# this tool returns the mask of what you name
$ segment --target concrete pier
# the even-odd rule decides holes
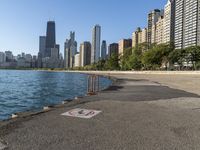
[[[170,150],[175,149],[177,150],[200,149],[200,74],[196,74],[132,74],[110,73],[109,76],[115,77],[117,80],[111,87],[95,96],[87,96],[79,100],[79,99],[63,105],[63,107],[55,108],[48,112],[36,115],[0,123],[0,137],[7,145],[8,149],[13,150],[25,150],[29,149],[36,150],[94,150]],[[90,119],[62,116],[61,114],[76,108],[90,109],[102,112]],[[108,75],[107,73],[102,73],[98,72],[98,74]]]

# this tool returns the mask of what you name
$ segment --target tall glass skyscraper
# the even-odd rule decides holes
[[[49,21],[48,23],[47,21],[47,25],[46,40],[46,48],[54,48],[54,47],[56,43],[55,27],[55,22],[53,21]]]
[[[101,48],[100,44],[101,46],[100,40],[101,42],[101,26],[97,25],[95,25],[94,29],[93,27],[92,36],[92,43],[91,58],[91,63],[95,63],[99,61],[100,57],[100,46]]]

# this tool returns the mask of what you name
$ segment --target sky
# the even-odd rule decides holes
[[[70,31],[76,31],[76,39],[79,44],[84,41],[91,41],[92,35],[92,29],[95,24],[101,25],[102,29],[102,40],[106,40],[108,44],[118,41],[123,38],[131,38],[132,32],[138,27],[147,27],[147,15],[149,11],[156,8],[163,9],[165,4],[167,3],[167,0],[1,0],[0,5],[0,51],[11,50],[15,56],[23,52],[35,55],[39,52],[39,36],[46,35],[46,25],[47,21],[52,20],[56,22],[56,40],[57,44],[60,44],[60,50],[63,54],[64,48],[64,42],[69,36]]]

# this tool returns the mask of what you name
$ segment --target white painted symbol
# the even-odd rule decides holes
[[[76,108],[78,109],[74,109],[60,115],[74,117],[76,117],[80,118],[89,119],[97,115],[103,111],[92,110],[84,109]]]
[[[6,147],[5,145],[0,142],[0,150],[4,150]]]

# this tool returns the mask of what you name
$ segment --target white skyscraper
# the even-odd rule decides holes
[[[78,52],[74,57],[74,67],[80,67],[80,54]]]
[[[200,14],[200,1],[198,0],[176,0],[175,7],[175,47],[176,49],[185,48],[191,46],[200,45]]]
[[[163,41],[164,43],[168,43],[168,42],[172,41],[172,33],[173,35],[172,30],[172,21],[174,22],[172,15],[173,15],[172,4],[170,0],[168,0],[167,4],[165,5],[164,12],[164,25],[163,23],[164,27],[164,34]]]
[[[100,57],[100,49],[101,45],[100,47],[101,43],[100,44],[101,40],[101,27],[99,25],[95,25],[94,29],[93,27],[92,36],[92,43],[91,58],[91,63],[95,63],[99,61]]]

